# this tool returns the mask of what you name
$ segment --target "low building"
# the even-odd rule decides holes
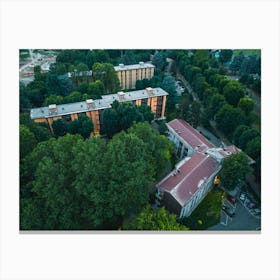
[[[197,152],[190,158],[188,157],[181,161],[172,172],[165,177],[162,181],[157,184],[157,201],[166,206],[168,210],[177,214],[181,218],[189,216],[210,190],[213,184],[213,180],[220,169],[219,163],[209,155],[201,152]]]
[[[157,192],[156,195],[156,204],[163,205],[170,211],[177,214],[180,219],[189,216],[212,188],[215,177],[221,169],[223,160],[232,154],[242,151],[234,146],[224,147],[216,147],[184,120],[176,119],[167,124],[169,138],[175,145],[177,154],[181,161],[175,167],[175,169],[156,185]],[[250,163],[254,162],[249,157]]]
[[[117,73],[120,83],[121,89],[131,89],[135,88],[137,80],[150,79],[154,76],[154,70],[155,66],[149,63],[139,62],[139,64],[128,65],[120,64],[118,65],[120,66],[115,66],[114,68]]]
[[[164,118],[165,114],[166,100],[167,92],[160,88],[146,88],[145,90],[141,90],[128,92],[119,92],[115,94],[103,95],[101,99],[94,100],[90,99],[85,101],[59,105],[53,104],[47,107],[33,108],[30,112],[30,117],[36,122],[43,122],[48,124],[52,131],[52,122],[62,118],[70,122],[78,118],[79,115],[83,114],[88,116],[92,121],[94,125],[94,134],[99,134],[102,124],[102,114],[105,109],[110,108],[114,101],[123,102],[132,102],[139,106],[142,104],[146,104],[151,107],[151,111],[155,114],[155,118],[158,119]]]
[[[216,147],[188,123],[181,119],[175,119],[166,124],[168,129],[168,138],[175,144],[177,156],[181,159],[186,156],[191,156],[198,151],[202,152],[210,148]]]

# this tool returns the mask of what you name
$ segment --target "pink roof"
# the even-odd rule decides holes
[[[182,206],[187,202],[198,189],[201,183],[212,175],[217,169],[219,163],[209,155],[203,153],[197,152],[186,162],[179,168],[180,172],[177,171],[176,176],[173,176],[173,172],[163,179],[157,186],[170,193],[179,203]]]
[[[194,149],[196,149],[199,151],[203,151],[208,148],[214,148],[215,146],[210,142],[202,135],[195,129],[189,124],[185,121],[181,119],[175,119],[171,121],[166,124],[170,127],[185,141]]]

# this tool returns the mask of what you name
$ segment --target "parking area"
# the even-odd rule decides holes
[[[221,211],[221,218],[220,223],[208,229],[209,230],[226,230],[230,231],[235,230],[239,231],[246,230],[253,231],[260,230],[261,226],[261,211],[258,205],[254,204],[251,199],[249,195],[241,191],[236,198],[235,203],[231,203],[228,199],[225,200],[223,208]]]

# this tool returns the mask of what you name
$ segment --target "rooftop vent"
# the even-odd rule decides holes
[[[144,62],[142,61],[140,61],[139,64],[140,66],[144,66]]]
[[[119,64],[120,69],[121,68],[124,68],[124,64]]]
[[[124,99],[125,97],[125,93],[121,91],[117,93],[119,94],[118,95],[119,99]]]
[[[147,88],[146,89],[147,93],[149,94],[153,94],[153,88],[149,87]]]
[[[57,109],[56,104],[51,104],[50,106],[49,104],[49,109],[50,113],[54,113],[52,114],[57,113]]]
[[[95,107],[94,106],[94,104],[93,99],[87,99],[86,101],[88,109]]]

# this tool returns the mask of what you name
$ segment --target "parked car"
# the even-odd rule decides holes
[[[246,197],[246,193],[242,192],[241,191],[239,198],[241,201],[245,201]]]
[[[227,195],[227,200],[234,205],[236,204],[236,198],[230,195]]]

